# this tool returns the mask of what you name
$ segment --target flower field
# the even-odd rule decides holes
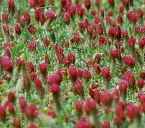
[[[0,128],[145,128],[145,0],[0,0]]]

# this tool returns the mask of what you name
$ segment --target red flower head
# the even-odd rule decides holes
[[[139,101],[143,104],[145,104],[145,93],[141,92],[140,91],[138,95]]]
[[[44,7],[45,5],[45,0],[28,0],[28,2],[30,6],[30,7],[34,8],[39,7]]]
[[[120,15],[119,15],[116,20],[118,24],[121,24],[119,25],[123,24],[124,21],[122,16]]]
[[[50,107],[47,113],[49,117],[54,118],[57,116],[55,111],[51,108],[50,110]]]
[[[81,78],[82,78],[83,71],[84,70],[79,68],[77,69],[78,71],[78,77]]]
[[[91,0],[85,0],[84,3],[85,6],[88,10],[91,6]]]
[[[143,26],[136,26],[135,28],[135,32],[140,33],[145,33],[145,25]]]
[[[36,51],[37,46],[37,42],[34,40],[28,43],[28,47],[29,51],[33,52]]]
[[[45,5],[46,0],[38,0],[38,6],[40,7],[44,7]]]
[[[76,122],[75,128],[92,128],[91,124],[88,119],[85,118],[81,118],[80,120]]]
[[[105,79],[109,81],[110,79],[111,81],[111,73],[109,68],[107,67],[105,67],[101,69],[101,74]]]
[[[97,34],[102,35],[104,31],[104,29],[102,25],[103,24],[97,24],[95,30],[96,28],[95,32],[96,30],[96,34]],[[94,34],[95,36],[95,33],[93,33]],[[94,25],[94,27],[95,27],[95,26]]]
[[[144,79],[145,81],[145,71],[141,71],[143,72],[140,72],[140,78]]]
[[[50,91],[54,94],[59,94],[60,92],[60,86],[58,84],[54,83],[50,86]]]
[[[36,27],[32,25],[29,25],[28,30],[31,34],[35,34],[37,31]]]
[[[145,46],[145,37],[144,37],[140,39],[139,42],[139,46],[142,50]]]
[[[87,27],[87,31],[92,38],[93,34],[95,35],[96,33],[96,24],[89,24]]]
[[[83,19],[79,24],[80,29],[83,30],[87,29],[87,28],[89,24],[88,19]]]
[[[56,56],[59,63],[60,64],[64,63],[63,62],[64,56],[64,49],[60,46],[56,44],[55,47],[54,46]]]
[[[61,5],[64,10],[66,10],[72,5],[72,1],[70,0],[61,0]]]
[[[125,111],[126,103],[122,101],[120,101],[116,106],[115,111],[117,121],[118,119],[117,123],[119,121],[121,123],[125,120],[126,114],[125,116]]]
[[[21,112],[24,113],[27,106],[27,104],[26,99],[22,96],[20,97],[19,98],[19,104]]]
[[[11,52],[11,48],[5,48],[4,51],[4,55],[2,56],[8,56],[10,59],[12,57]]]
[[[75,93],[79,95],[83,95],[84,94],[83,81],[78,79],[73,83],[73,89]]]
[[[44,95],[44,88],[43,88],[41,80],[37,78],[36,77],[34,81],[36,90],[40,93],[41,96]]]
[[[138,11],[134,11],[136,10],[132,11],[129,11],[127,15],[128,18],[130,22],[136,23],[140,18],[140,13],[139,15]]]
[[[68,24],[70,23],[71,18],[71,14],[69,12],[65,12],[63,18],[64,18],[64,22]]]
[[[97,13],[98,14],[96,10],[94,9],[92,11],[91,9],[91,14],[94,18],[95,17],[97,17]],[[100,19],[98,17],[97,19],[95,18],[94,21],[96,24],[100,23]]]
[[[105,16],[106,24],[108,24],[112,26],[113,25],[114,27],[114,22],[112,18],[110,17],[112,16]],[[112,33],[110,29],[110,33],[112,36],[111,32]]]
[[[20,18],[20,22],[22,25],[29,24],[30,24],[31,18],[29,13],[27,12],[29,11],[25,11],[21,17]]]
[[[95,63],[93,66],[93,68],[94,68],[96,73],[99,74],[100,74],[101,70],[100,65]]]
[[[120,80],[118,84],[120,93],[123,94],[127,93],[128,87],[129,87],[129,83],[125,80]]]
[[[92,78],[90,77],[92,77],[90,72],[87,70],[83,70],[82,72],[82,76],[83,78],[88,80]]]
[[[75,110],[80,113],[82,112],[83,108],[83,103],[85,103],[81,100],[77,100],[75,103]]]
[[[120,93],[118,88],[113,88],[112,91],[112,96],[114,101],[117,102],[120,100]]]
[[[123,5],[128,6],[131,2],[133,0],[122,0]]]
[[[106,121],[103,122],[101,128],[110,128],[111,126],[110,127],[110,122],[106,120]]]
[[[76,58],[74,53],[67,53],[69,54],[65,57],[63,61],[64,61],[64,64],[69,65],[75,63]]]
[[[51,10],[48,10],[45,15],[46,15],[46,19],[50,20],[48,21],[54,21],[52,20],[56,19],[57,16],[55,11]]]
[[[37,124],[33,123],[30,123],[27,128],[39,128]]]
[[[100,36],[99,39],[99,44],[100,46],[105,45],[107,44],[107,40],[104,36]]]
[[[101,20],[100,20],[99,16],[97,16],[95,15],[94,23],[97,24],[101,24]]]
[[[56,72],[52,74],[47,77],[47,80],[48,84],[52,85],[53,84],[60,84],[62,80],[62,75],[58,72]]]
[[[5,23],[3,25],[2,23],[2,28],[5,34],[9,35],[9,25]]]
[[[15,92],[12,92],[12,91],[8,93],[8,101],[13,102],[15,101],[16,97],[16,96]]]
[[[114,0],[108,0],[108,3],[113,6],[115,4]]]
[[[126,30],[121,30],[121,37],[124,37],[122,38],[128,37],[128,31]]]
[[[141,79],[140,79],[138,80],[137,81],[137,85],[141,90],[145,85],[145,80]]]
[[[0,19],[3,21],[1,22],[8,22],[9,20],[9,16],[7,12],[3,12]]]
[[[38,109],[34,104],[30,104],[28,105],[27,105],[25,109],[25,113],[27,117],[27,118],[32,119],[36,118],[38,115]]]
[[[122,79],[127,81],[129,84],[129,86],[134,85],[135,81],[134,75],[131,71],[127,71],[123,74]]]
[[[42,74],[46,75],[47,71],[48,64],[46,63],[43,63],[39,64],[39,69]]]
[[[81,41],[81,37],[79,32],[75,32],[72,37],[71,41],[74,43],[79,43]]]
[[[37,5],[38,0],[28,0],[28,4],[29,2],[30,7],[35,8]]]
[[[111,49],[110,53],[112,58],[114,59],[117,58],[121,58],[121,51],[118,49]]]
[[[70,17],[73,17],[75,15],[76,11],[75,8],[76,10],[75,5],[76,4],[71,4],[69,8],[67,8],[67,9],[64,13],[66,12],[69,13]]]
[[[100,91],[97,87],[91,86],[89,89],[89,94],[99,105],[100,101]]]
[[[124,121],[125,120],[119,117],[114,117],[114,121],[115,125],[119,126],[123,124]]]
[[[70,65],[68,69],[68,73],[71,80],[75,81],[78,77],[78,70],[74,65]]]
[[[131,55],[127,55],[122,58],[124,63],[129,66],[131,67],[135,65],[136,61],[135,63],[135,58]]]
[[[72,63],[75,63],[76,57],[75,58],[75,53],[71,52],[70,53],[69,52],[67,56],[68,60]]]
[[[106,90],[102,92],[101,93],[100,98],[100,102],[104,105],[110,105],[112,102],[112,98],[113,98],[111,93],[107,90]]]
[[[84,102],[84,106],[83,107],[85,112],[87,113],[94,112],[95,109],[96,111],[96,101],[94,99],[90,98],[86,99],[86,101]]]
[[[138,106],[131,103],[127,105],[127,115],[130,120],[134,120],[135,118],[139,117],[140,113],[139,107]]]
[[[28,62],[27,65],[27,69],[29,73],[35,72],[35,66],[32,62]]]
[[[130,37],[128,40],[128,46],[130,47],[134,47],[136,42],[136,39],[134,37]]]
[[[145,113],[145,103],[139,105],[140,109],[141,112]]]
[[[95,2],[98,6],[100,4],[102,0],[95,0]]]
[[[121,37],[121,28],[118,26],[114,27],[110,27],[108,32],[109,36],[119,38]]]
[[[21,33],[21,26],[18,22],[17,24],[16,22],[15,29],[16,34],[20,35]]]
[[[15,105],[14,107],[13,103],[8,101],[7,103],[6,101],[6,107],[5,105],[6,108],[9,113],[15,113],[16,109],[15,111]]]
[[[36,21],[42,23],[40,24],[44,24],[46,20],[45,13],[44,15],[44,10],[40,8],[36,8],[38,9],[35,9],[35,17]]]
[[[8,0],[7,3],[8,1],[8,6],[9,12],[14,12],[15,10],[15,1],[13,0]]]
[[[2,56],[0,59],[0,64],[5,71],[12,72],[13,68],[13,63],[10,57],[6,56]]]
[[[63,80],[63,78],[66,74],[67,76],[67,72],[66,68],[61,68],[57,70],[56,73],[58,73]]]
[[[85,10],[84,6],[80,5],[82,4],[77,4],[76,7],[76,12],[79,16],[83,16],[85,14]]]
[[[0,120],[4,120],[6,117],[6,111],[4,107],[5,106],[0,105]]]

